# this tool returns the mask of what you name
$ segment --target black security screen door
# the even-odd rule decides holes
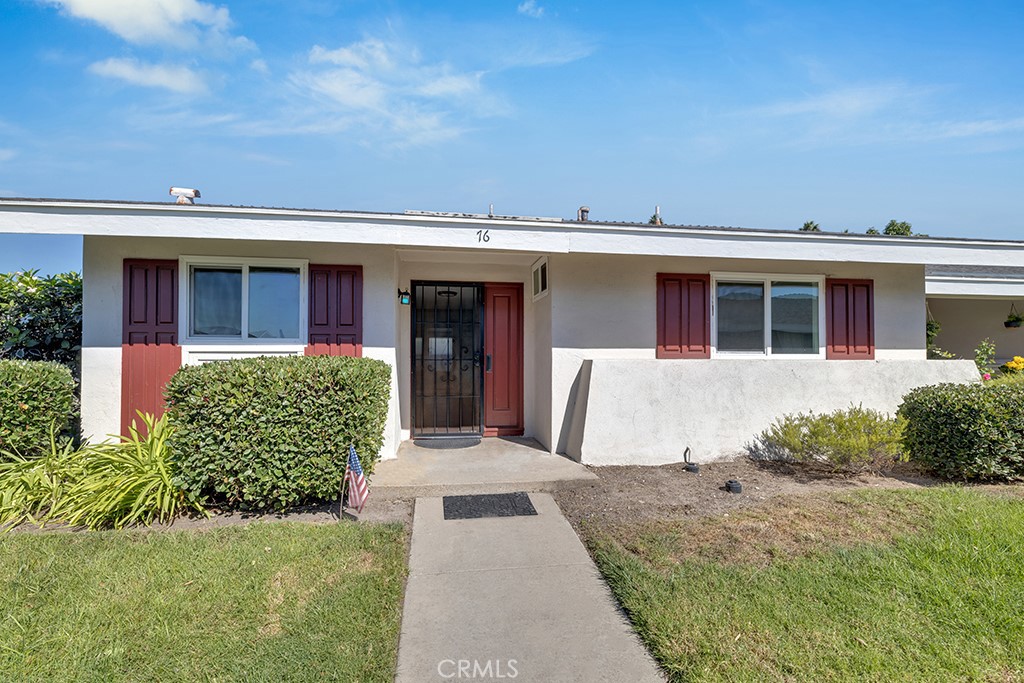
[[[476,284],[432,282],[413,283],[413,306],[412,317],[413,337],[412,360],[414,437],[476,435],[483,434],[483,286]]]

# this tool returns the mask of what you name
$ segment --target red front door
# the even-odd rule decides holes
[[[523,287],[521,283],[486,283],[484,287],[484,315],[485,321],[484,341],[485,355],[484,372],[484,436],[511,435],[521,435],[523,431]]]

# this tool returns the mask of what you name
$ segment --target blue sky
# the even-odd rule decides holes
[[[199,187],[208,203],[401,211],[407,209],[486,212],[570,217],[584,203],[595,220],[646,220],[658,204],[667,222],[793,229],[812,218],[825,229],[861,231],[896,217],[929,234],[1024,239],[1024,4],[1013,2],[675,2],[577,3],[543,0],[499,2],[330,2],[326,0],[6,0],[0,9],[0,39],[7,94],[0,102],[0,195],[165,201],[170,184]],[[0,237],[0,271],[33,267],[49,271],[79,267],[80,240]]]

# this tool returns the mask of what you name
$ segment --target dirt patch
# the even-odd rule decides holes
[[[606,528],[721,515],[758,505],[781,495],[796,496],[810,493],[854,490],[860,488],[911,488],[936,485],[937,481],[908,468],[882,475],[865,473],[851,475],[833,473],[827,470],[739,459],[702,465],[698,474],[687,472],[683,463],[655,467],[613,466],[590,468],[600,479],[594,486],[560,490],[555,495],[559,506],[578,532],[585,535],[588,527]],[[725,491],[725,481],[736,479],[742,484],[742,493],[736,494]]]
[[[922,521],[929,518],[924,509],[911,501],[864,498],[837,492],[823,494],[784,495],[775,497],[761,505],[714,517],[702,517],[683,521],[651,523],[640,530],[621,527],[609,530],[632,552],[646,558],[656,565],[675,564],[688,560],[707,560],[722,564],[753,564],[765,566],[778,559],[798,557],[837,547],[850,547],[862,544],[887,542],[898,536],[916,532],[922,528]]]

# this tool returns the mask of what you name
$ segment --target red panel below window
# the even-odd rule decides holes
[[[123,344],[122,349],[122,410],[121,423],[122,435],[127,435],[129,426],[134,419],[138,428],[143,428],[136,411],[161,416],[165,410],[164,390],[168,381],[181,366],[181,349],[178,345],[164,344]]]

